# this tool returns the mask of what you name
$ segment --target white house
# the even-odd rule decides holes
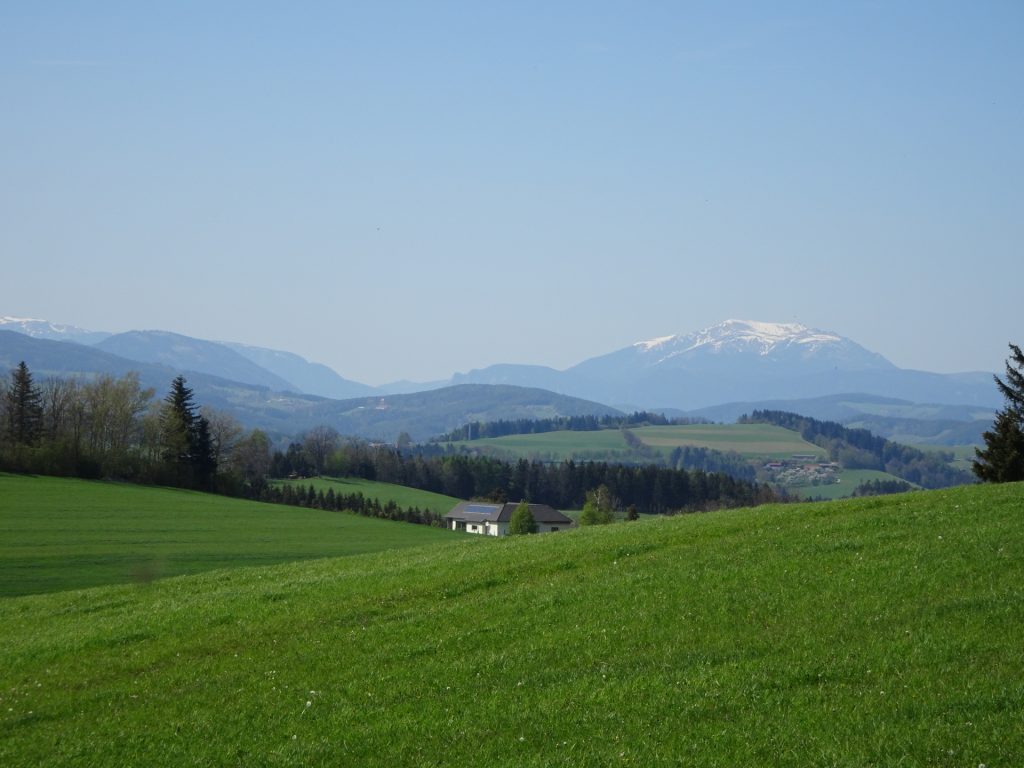
[[[494,536],[508,535],[510,519],[518,503],[471,502],[458,503],[445,517],[446,525],[449,529]],[[537,526],[538,533],[558,531],[572,527],[573,521],[548,505],[540,504],[528,504]]]

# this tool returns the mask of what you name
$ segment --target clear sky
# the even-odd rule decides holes
[[[97,330],[161,329],[294,351],[364,383],[433,379],[500,361],[563,367],[642,339],[695,330],[731,317],[803,323],[849,336],[901,366],[939,371],[1002,370],[1009,340],[1024,345],[1024,3],[1020,2],[544,2],[168,2],[0,3],[0,314],[45,318]]]

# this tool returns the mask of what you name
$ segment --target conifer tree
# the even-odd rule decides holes
[[[7,431],[11,441],[17,445],[32,445],[41,434],[43,419],[42,397],[38,388],[34,385],[32,376],[25,362],[21,361],[11,373],[11,382],[4,398],[4,408]]]
[[[985,449],[976,448],[976,458],[972,467],[975,474],[984,482],[1011,482],[1024,480],[1024,353],[1019,346],[1010,343],[1011,357],[1007,360],[1005,382],[995,375],[996,384],[1006,401],[1006,406],[997,413],[992,429],[984,433]]]
[[[187,386],[184,377],[179,375],[172,381],[171,390],[165,398],[160,415],[162,453],[164,460],[173,468],[179,483],[206,488],[212,487],[217,467],[209,422],[204,416],[199,415],[192,389]]]

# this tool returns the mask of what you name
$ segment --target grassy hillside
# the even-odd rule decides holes
[[[805,440],[797,432],[766,424],[714,424],[653,427],[646,427],[635,430],[635,434],[648,445],[669,450],[677,446],[705,447],[721,451],[734,451],[748,458],[787,458],[795,454],[807,454],[827,458],[825,450]]]
[[[303,488],[313,485],[317,491],[322,490],[326,493],[331,488],[337,494],[349,494],[360,493],[368,499],[375,499],[383,503],[393,501],[401,507],[406,508],[415,506],[421,509],[428,509],[443,515],[449,511],[462,500],[445,495],[394,484],[355,478],[341,478],[320,477],[308,479],[279,481]]]
[[[1004,766],[1024,764],[1024,629],[1024,486],[1017,484],[813,505],[794,505],[645,521],[543,536],[483,542],[466,537],[444,546],[250,569],[227,570],[151,583],[0,600],[0,765],[659,765],[749,766],[864,765]]]
[[[673,448],[684,446],[703,447],[721,451],[735,451],[748,458],[787,458],[795,454],[813,454],[825,458],[825,452],[820,448],[802,439],[796,432],[768,424],[712,424],[708,425],[660,426],[641,427],[631,430],[641,441],[668,456]],[[563,431],[537,434],[513,435],[455,443],[465,447],[495,449],[515,458],[529,458],[538,457],[543,460],[590,459],[618,453],[625,457],[631,452],[620,430],[609,429],[596,431]]]
[[[244,501],[188,491],[54,478],[38,478],[0,474],[0,595],[18,595],[128,582],[237,566],[263,565],[301,559],[341,556],[452,540],[451,534],[441,530],[350,515]]]

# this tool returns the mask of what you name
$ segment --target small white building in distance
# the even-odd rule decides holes
[[[452,530],[495,536],[503,536],[509,534],[509,522],[518,503],[494,503],[469,501],[458,504],[445,516],[446,527]],[[530,510],[537,524],[538,533],[551,532],[568,529],[573,526],[573,521],[569,518],[551,507],[543,504],[528,504]]]

